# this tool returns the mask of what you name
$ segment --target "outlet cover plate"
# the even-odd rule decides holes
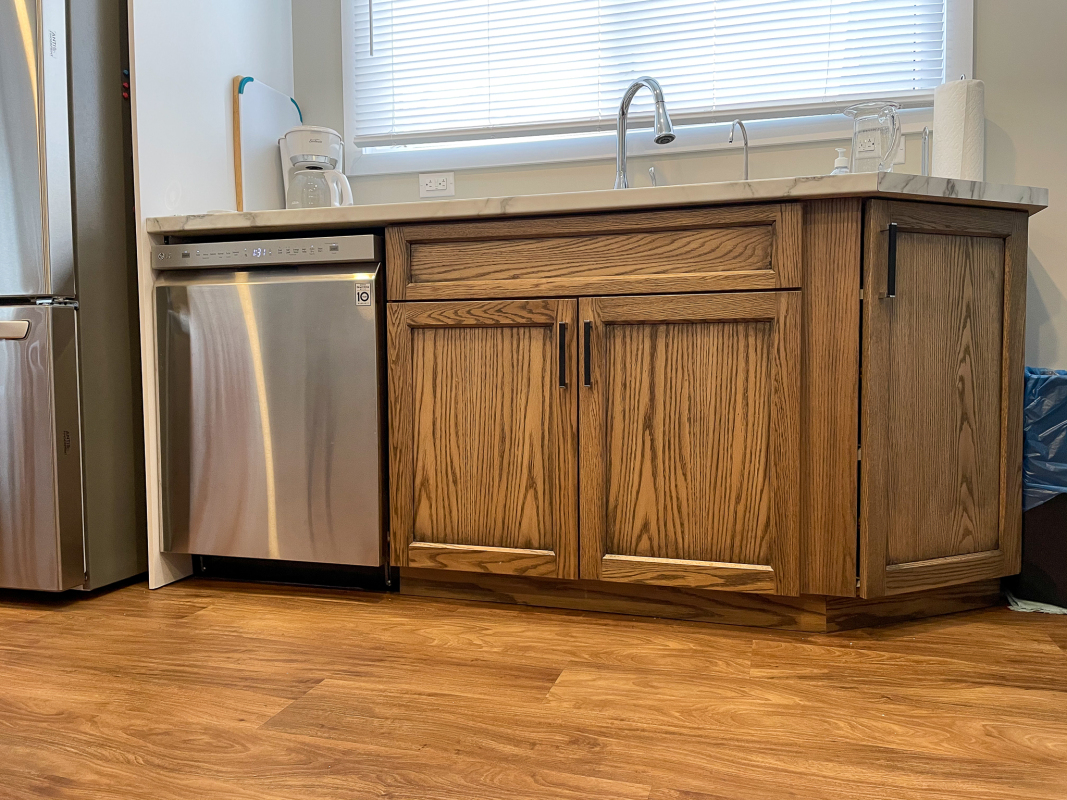
[[[419,184],[419,198],[451,197],[455,195],[454,176],[453,172],[445,173],[422,173],[418,174]]]

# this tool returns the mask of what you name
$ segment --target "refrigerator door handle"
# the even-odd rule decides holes
[[[29,320],[0,320],[0,340],[21,340],[27,337],[29,330]]]

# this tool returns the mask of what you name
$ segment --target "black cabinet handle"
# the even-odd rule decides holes
[[[591,342],[592,322],[589,320],[584,320],[584,342],[583,346],[584,376],[584,387],[591,387]]]
[[[898,227],[897,223],[889,223],[888,228],[888,262],[886,292],[886,298],[894,298],[896,294],[897,249],[897,237]]]
[[[567,346],[566,339],[567,323],[561,322],[558,325],[558,373],[559,387],[564,389],[567,385]]]

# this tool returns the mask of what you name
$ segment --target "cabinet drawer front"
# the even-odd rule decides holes
[[[394,227],[387,230],[390,300],[408,300],[606,294],[640,294],[751,289],[798,288],[801,274],[800,205],[778,205],[518,220],[501,220]]]

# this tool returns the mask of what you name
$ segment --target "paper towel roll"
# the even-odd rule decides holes
[[[932,174],[941,177],[980,181],[984,181],[985,140],[984,83],[978,80],[957,80],[943,84],[934,90],[934,128]]]

